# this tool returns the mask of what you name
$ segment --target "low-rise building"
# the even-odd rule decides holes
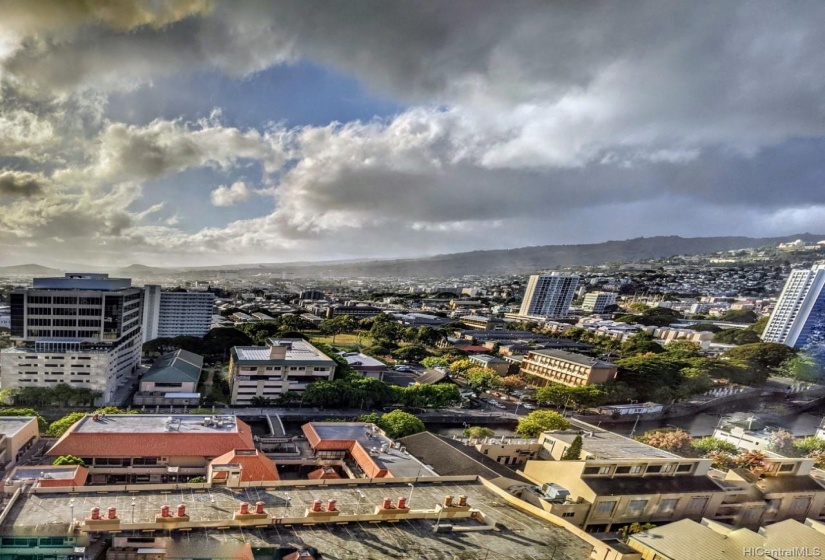
[[[39,439],[40,433],[37,418],[32,416],[2,416],[0,420],[0,468],[7,470],[14,465],[21,456]]]
[[[617,294],[613,292],[594,292],[585,294],[582,305],[582,309],[585,311],[596,314],[600,314],[604,313],[607,306],[615,305],[617,300]]]
[[[615,379],[618,369],[616,365],[584,355],[558,350],[532,350],[522,359],[521,372],[545,384],[550,383],[559,383],[570,386],[580,386],[606,383]]]
[[[95,414],[86,416],[70,427],[45,454],[51,458],[68,455],[81,458],[90,470],[89,479],[91,484],[138,483],[156,483],[185,481],[193,477],[206,476],[210,461],[229,452],[255,449],[251,429],[247,424],[233,416],[219,416],[129,414],[115,415]]]
[[[311,446],[315,458],[343,461],[342,467],[350,478],[411,478],[436,475],[428,467],[411,455],[399,444],[395,443],[373,424],[357,422],[312,422],[302,426],[302,430]]]
[[[704,518],[701,522],[685,519],[632,535],[628,538],[628,545],[642,554],[642,560],[689,560],[718,558],[728,560],[748,560],[755,557],[774,558],[797,558],[819,556],[815,551],[825,550],[825,524],[811,520],[803,522],[788,520],[763,527],[756,531],[743,528],[735,528]]]
[[[377,359],[359,352],[344,352],[340,354],[352,368],[359,372],[364,377],[369,377],[383,380],[384,374],[389,370],[386,364]]]
[[[229,379],[231,390],[231,405],[249,405],[254,397],[261,397],[273,399],[287,392],[302,393],[310,382],[321,380],[333,380],[336,362],[304,339],[269,339],[264,347],[233,347],[230,352]]]
[[[503,320],[495,317],[476,315],[463,315],[457,320],[464,324],[471,329],[486,330],[505,330],[506,324]]]
[[[145,373],[141,379],[138,391],[133,398],[133,404],[140,406],[197,406],[200,401],[200,395],[197,391],[203,364],[203,357],[184,350],[179,350],[165,354],[157,359],[150,370]]]
[[[477,354],[468,356],[468,360],[476,367],[478,367],[491,370],[500,375],[504,376],[508,373],[510,366],[508,362],[500,358],[487,354]]]

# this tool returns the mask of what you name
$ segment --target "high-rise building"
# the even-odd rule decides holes
[[[67,274],[63,277],[34,279],[32,288],[15,290],[11,294],[11,335],[16,345],[0,353],[0,379],[3,388],[48,387],[61,383],[102,392],[101,403],[118,403],[117,390],[133,383],[140,362],[141,344],[141,290],[131,286],[131,279],[110,278],[105,274]]]
[[[580,279],[579,276],[554,272],[549,274],[535,275],[530,276],[520,310],[520,315],[527,316],[537,316],[550,317],[567,315]]]
[[[593,292],[585,295],[582,305],[582,310],[597,314],[604,313],[606,307],[610,305],[615,305],[617,298],[617,294],[612,292]]]
[[[793,270],[785,285],[764,332],[762,337],[765,342],[779,343],[798,349],[806,349],[821,358],[825,356],[825,263],[819,263],[808,269]]]
[[[211,327],[213,308],[215,298],[214,294],[207,292],[163,291],[159,285],[145,285],[144,290],[143,315],[142,330],[144,342],[160,338],[172,338],[178,336],[189,336],[202,337],[206,335]]]

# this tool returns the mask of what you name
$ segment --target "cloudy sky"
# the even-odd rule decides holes
[[[665,234],[688,235],[825,233],[825,4],[821,2],[733,2],[427,1],[412,2],[228,1],[0,0],[0,264],[45,263],[188,265],[425,255],[477,249],[596,241]]]

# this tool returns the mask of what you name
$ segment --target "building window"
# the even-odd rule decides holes
[[[794,464],[781,464],[779,468],[779,472],[792,472],[794,468]]]
[[[802,513],[807,511],[809,507],[811,499],[810,497],[799,497],[794,499],[791,503],[789,512],[794,513]]]
[[[603,467],[585,467],[583,471],[584,476],[585,475],[609,474],[611,470],[611,468],[607,466]]]
[[[695,497],[691,498],[686,509],[686,512],[691,513],[701,513],[705,509],[708,499],[709,498],[703,497]]]
[[[662,468],[662,465],[650,465],[649,467],[648,465],[646,472],[649,473],[657,473],[661,472]]]
[[[606,517],[612,515],[616,505],[617,501],[603,501],[598,504],[596,508],[596,512],[597,516]]]
[[[659,502],[658,511],[658,515],[671,515],[675,510],[679,500],[678,498],[674,499],[663,499]]]
[[[692,466],[691,464],[681,464],[677,466],[676,472],[682,473],[691,472]]]
[[[649,500],[631,500],[628,504],[625,511],[625,515],[628,516],[638,517],[643,513],[646,506]]]

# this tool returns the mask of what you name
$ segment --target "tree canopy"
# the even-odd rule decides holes
[[[520,436],[528,438],[536,438],[542,433],[548,431],[562,430],[570,427],[570,423],[558,413],[552,411],[540,410],[535,410],[520,419],[515,431]]]

